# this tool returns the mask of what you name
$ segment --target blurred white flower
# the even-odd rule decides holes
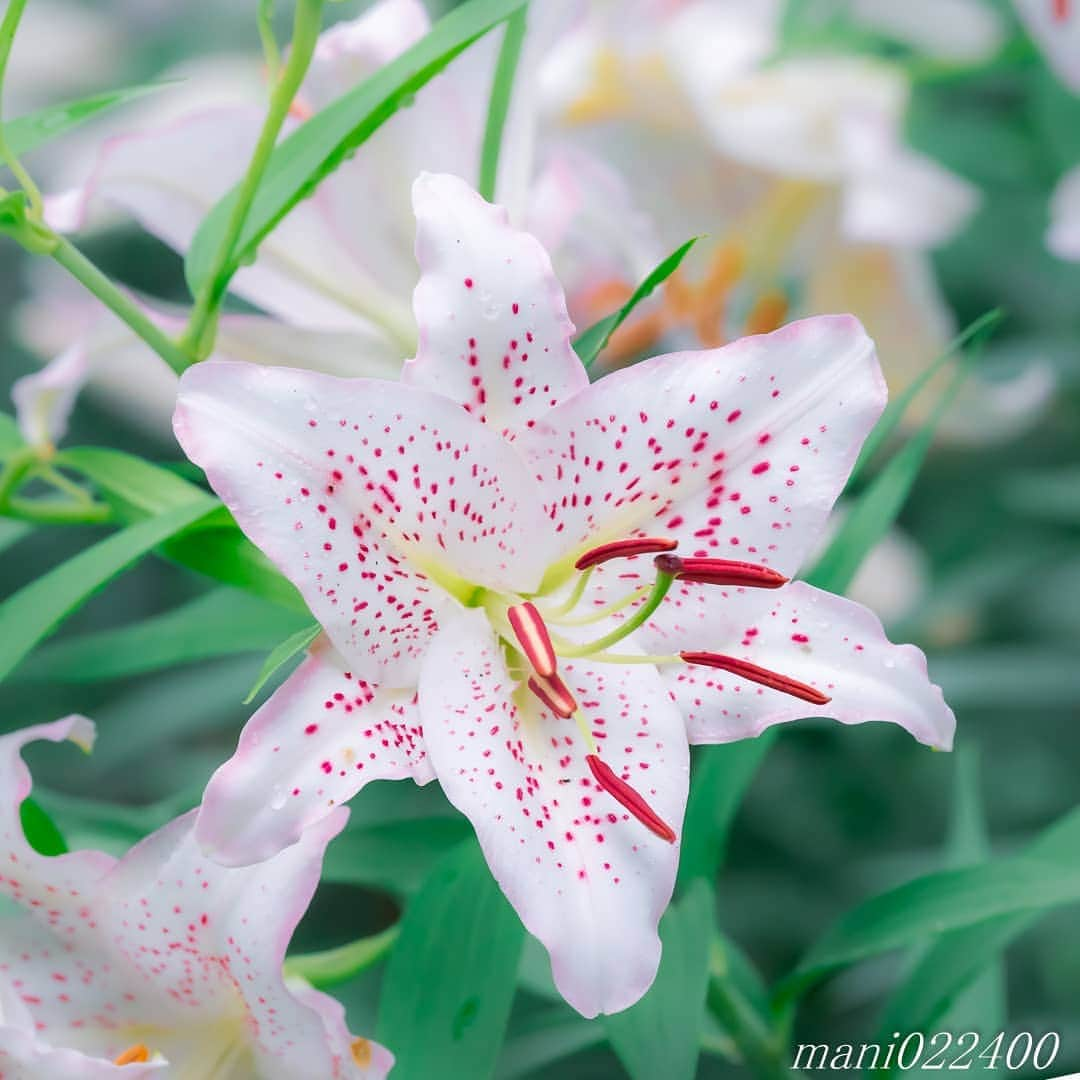
[[[1000,49],[1005,37],[1005,29],[998,14],[987,0],[853,0],[852,14],[860,23],[885,35],[910,46],[927,55],[962,63],[976,63],[988,60]]]
[[[638,354],[663,335],[679,347],[717,344],[743,333],[771,330],[793,314],[848,310],[859,316],[875,339],[891,389],[898,393],[942,351],[957,329],[938,287],[925,250],[947,242],[973,213],[979,198],[971,184],[906,145],[902,134],[909,93],[908,80],[898,65],[841,53],[777,56],[782,5],[772,0],[700,0],[679,4],[641,2],[628,20],[619,6],[593,2],[588,21],[560,42],[543,72],[551,122],[605,156],[629,179],[638,205],[649,207],[666,251],[693,235],[709,234],[663,292],[620,332],[608,357],[617,362]],[[978,423],[965,425],[987,437],[1016,427],[1018,401],[1032,418],[1049,395],[1044,371],[1012,400],[972,379],[943,429],[948,434],[955,418],[977,416]],[[579,295],[577,310],[589,319],[602,315],[615,297],[626,297],[634,283],[607,279]]]
[[[80,390],[86,380],[88,368],[85,344],[78,342],[59,355],[40,371],[18,379],[12,387],[12,398],[16,408],[16,418],[21,434],[29,445],[43,452],[50,452],[61,440],[66,433],[70,414]]]
[[[1065,174],[1059,181],[1051,197],[1050,206],[1050,221],[1046,237],[1046,245],[1052,253],[1062,259],[1080,262],[1080,166],[1076,166]]]

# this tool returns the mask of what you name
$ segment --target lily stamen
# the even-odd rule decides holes
[[[113,1063],[118,1066],[136,1063],[144,1063],[150,1061],[150,1053],[149,1049],[145,1044],[137,1043],[125,1050],[115,1058]]]
[[[653,554],[672,551],[677,545],[678,541],[672,538],[662,537],[632,537],[598,545],[586,552],[575,561],[575,569],[583,571],[616,558],[624,558],[642,554]]]
[[[763,565],[740,561],[715,558],[690,557],[686,558],[668,554],[657,556],[654,562],[658,570],[674,575],[678,580],[693,583],[726,586],[775,589],[785,584],[790,580],[778,571]]]
[[[624,639],[649,619],[662,603],[675,579],[673,575],[658,569],[658,575],[645,602],[626,621],[606,635],[592,642],[580,645],[560,641],[560,654],[569,657],[589,657]]]
[[[684,651],[679,654],[683,661],[689,664],[716,668],[758,684],[776,690],[817,705],[824,705],[832,699],[815,688],[809,685],[770,670],[737,658],[716,653],[700,651],[695,652]]]
[[[561,677],[557,673],[549,677],[531,676],[528,680],[527,686],[539,700],[555,714],[565,719],[571,718],[577,710],[577,703],[573,695]]]
[[[653,833],[669,843],[675,844],[677,838],[673,829],[651,808],[643,797],[627,782],[618,777],[609,766],[594,754],[588,754],[586,759],[597,785],[610,795]]]
[[[549,632],[539,611],[530,601],[508,607],[507,617],[511,627],[523,652],[537,674],[545,678],[554,676],[557,668],[555,651]]]
[[[588,625],[602,620],[645,598],[651,590],[652,585],[642,585],[620,599],[597,608],[585,614],[574,616],[557,616],[553,618],[549,615],[547,620],[561,626],[579,626]]]

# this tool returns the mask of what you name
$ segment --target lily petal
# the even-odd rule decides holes
[[[340,657],[326,645],[314,651],[245,725],[235,755],[215,772],[204,794],[195,835],[205,851],[225,865],[244,865],[266,859],[299,840],[305,829],[349,799],[371,780],[412,778],[422,785],[434,777],[423,743],[414,690],[381,690],[351,676]]]
[[[847,724],[877,721],[897,723],[925,745],[950,750],[956,722],[938,687],[929,681],[925,656],[915,646],[890,644],[876,615],[860,605],[796,581],[773,592],[688,586],[675,589],[652,621],[638,633],[649,649],[669,653],[689,648],[709,650],[742,659],[814,687],[832,699],[825,705],[810,705],[788,695],[709,668],[686,665],[665,669],[665,677],[685,714],[690,743],[719,743],[757,736],[768,727],[808,716],[828,716]]]
[[[1,891],[24,910],[0,940],[0,976],[17,988],[41,1040],[112,1060],[134,1043],[143,1043],[166,1058],[181,1075],[291,1080],[294,1076],[383,1077],[387,1056],[368,1054],[362,1069],[330,1007],[313,1008],[310,990],[301,1003],[284,985],[281,970],[287,944],[317,885],[326,844],[343,828],[348,812],[341,808],[306,831],[295,846],[252,868],[230,869],[207,860],[194,839],[195,812],[182,816],[146,838],[118,861],[93,850],[43,858],[31,850],[23,837],[18,809],[31,784],[18,752],[31,739],[90,741],[94,729],[83,717],[52,723],[0,738],[0,790],[9,794],[0,806]]]
[[[86,349],[78,341],[53,360],[41,371],[20,378],[12,385],[12,398],[15,405],[18,425],[23,437],[32,447],[47,448],[55,446],[66,434],[69,418],[79,393],[87,377],[88,363]]]
[[[584,758],[589,752],[573,719],[557,718],[511,676],[484,616],[469,611],[447,626],[433,644],[421,675],[420,704],[428,747],[439,780],[450,801],[469,817],[494,875],[526,926],[549,950],[555,983],[568,1002],[585,1016],[621,1011],[637,1001],[652,982],[661,953],[656,927],[673,889],[678,849],[651,832],[597,785]],[[612,666],[575,661],[563,663],[559,672],[578,701],[604,761],[639,792],[659,817],[679,831],[684,813],[688,779],[688,755],[682,721],[655,669],[649,665]]]
[[[228,362],[208,362],[189,369],[182,378],[174,427],[188,457],[200,465],[243,529],[299,588],[317,619],[358,678],[392,687],[415,686],[418,661],[449,600],[445,589],[464,589],[462,582],[526,592],[537,586],[550,555],[534,481],[501,439],[441,395],[384,381],[347,380],[291,369],[269,369]]]
[[[857,320],[848,316],[823,316],[799,321],[771,334],[746,338],[718,350],[664,355],[608,376],[545,417],[522,441],[548,491],[545,509],[571,552],[641,530],[680,539],[680,553],[750,560],[791,575],[810,550],[846,480],[862,443],[885,404],[886,391],[871,343]]]
[[[840,125],[840,136],[847,162],[848,177],[843,191],[842,224],[846,235],[854,241],[920,248],[931,248],[947,241],[970,217],[980,200],[977,188],[929,158],[905,147],[896,124],[873,112],[857,111],[846,117]]]
[[[518,432],[530,426],[548,410],[588,386],[587,374],[569,342],[574,329],[567,314],[564,295],[545,250],[532,235],[510,228],[504,209],[488,204],[461,179],[448,175],[423,174],[414,184],[413,199],[417,222],[417,256],[422,272],[413,301],[420,337],[416,359],[405,366],[404,382],[436,391],[460,403],[470,413],[501,431]]]

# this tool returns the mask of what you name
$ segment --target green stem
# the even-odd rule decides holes
[[[77,503],[69,500],[33,499],[10,497],[0,511],[3,516],[39,524],[98,524],[108,522],[112,516],[111,508],[106,504],[97,502],[85,503]]]
[[[25,193],[29,201],[29,215],[33,221],[41,221],[43,209],[43,201],[39,190],[14,153],[10,149],[4,137],[3,122],[2,96],[6,70],[17,29],[28,0],[11,0],[0,24],[0,157],[14,175]]]
[[[274,0],[259,0],[257,16],[257,24],[266,64],[269,82],[273,84],[277,81],[281,67],[281,53],[273,30]]]
[[[557,644],[557,651],[563,657],[585,657],[604,650],[626,638],[652,615],[664,600],[674,580],[674,575],[659,571],[651,592],[643,605],[625,622],[603,637],[582,645],[574,645],[560,640]]]
[[[735,1044],[747,1068],[762,1080],[788,1080],[799,1075],[787,1065],[785,1048],[781,1040],[728,977],[728,967],[721,943],[713,941],[710,962],[710,978],[707,995],[707,1006]]]
[[[240,187],[228,222],[204,285],[200,290],[187,326],[179,342],[181,349],[195,362],[209,356],[216,331],[217,315],[235,269],[234,252],[282,127],[309,66],[319,36],[323,0],[297,0],[289,58],[282,71],[271,97],[269,109],[254,152]]]
[[[36,449],[28,447],[19,450],[10,457],[0,475],[0,514],[8,506],[13,496],[38,460]]]
[[[511,99],[515,74],[525,36],[527,7],[523,6],[508,19],[494,75],[485,131],[482,145],[478,189],[479,194],[489,202],[494,199],[496,186],[500,150]]]
[[[125,294],[100,270],[66,239],[57,236],[55,246],[50,253],[53,259],[63,267],[125,323],[152,349],[178,373],[182,373],[188,365],[188,361],[182,350]]]
[[[299,976],[317,988],[325,988],[342,983],[371,967],[389,953],[399,934],[399,927],[395,925],[378,934],[357,940],[336,948],[320,952],[293,956],[286,959],[284,969],[286,977]]]

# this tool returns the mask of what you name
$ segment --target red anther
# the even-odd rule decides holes
[[[1056,21],[1063,22],[1067,20],[1070,16],[1070,0],[1053,0],[1053,17]]]
[[[734,675],[790,695],[817,705],[823,705],[829,702],[831,698],[809,685],[743,660],[721,654],[709,652],[690,652],[685,651],[680,653],[683,662],[725,670]]]
[[[617,776],[608,765],[597,756],[591,754],[586,756],[586,760],[599,787],[610,795],[651,831],[662,839],[673,844],[677,840],[674,830],[656,814],[641,795],[629,784]]]
[[[759,564],[714,558],[694,557],[683,558],[675,555],[659,555],[654,561],[656,568],[661,572],[673,575],[679,580],[692,583],[726,586],[774,589],[786,584],[789,579],[774,569]]]
[[[529,677],[528,686],[533,693],[550,711],[563,718],[571,718],[577,710],[577,702],[561,677],[557,673],[547,678],[537,676]]]
[[[575,569],[582,571],[612,559],[628,557],[641,554],[652,554],[671,551],[677,546],[678,540],[662,537],[634,537],[606,543],[591,549],[581,556],[575,563]]]
[[[556,671],[556,655],[546,626],[538,609],[529,601],[508,608],[507,616],[522,649],[536,673],[546,678],[553,676]]]

